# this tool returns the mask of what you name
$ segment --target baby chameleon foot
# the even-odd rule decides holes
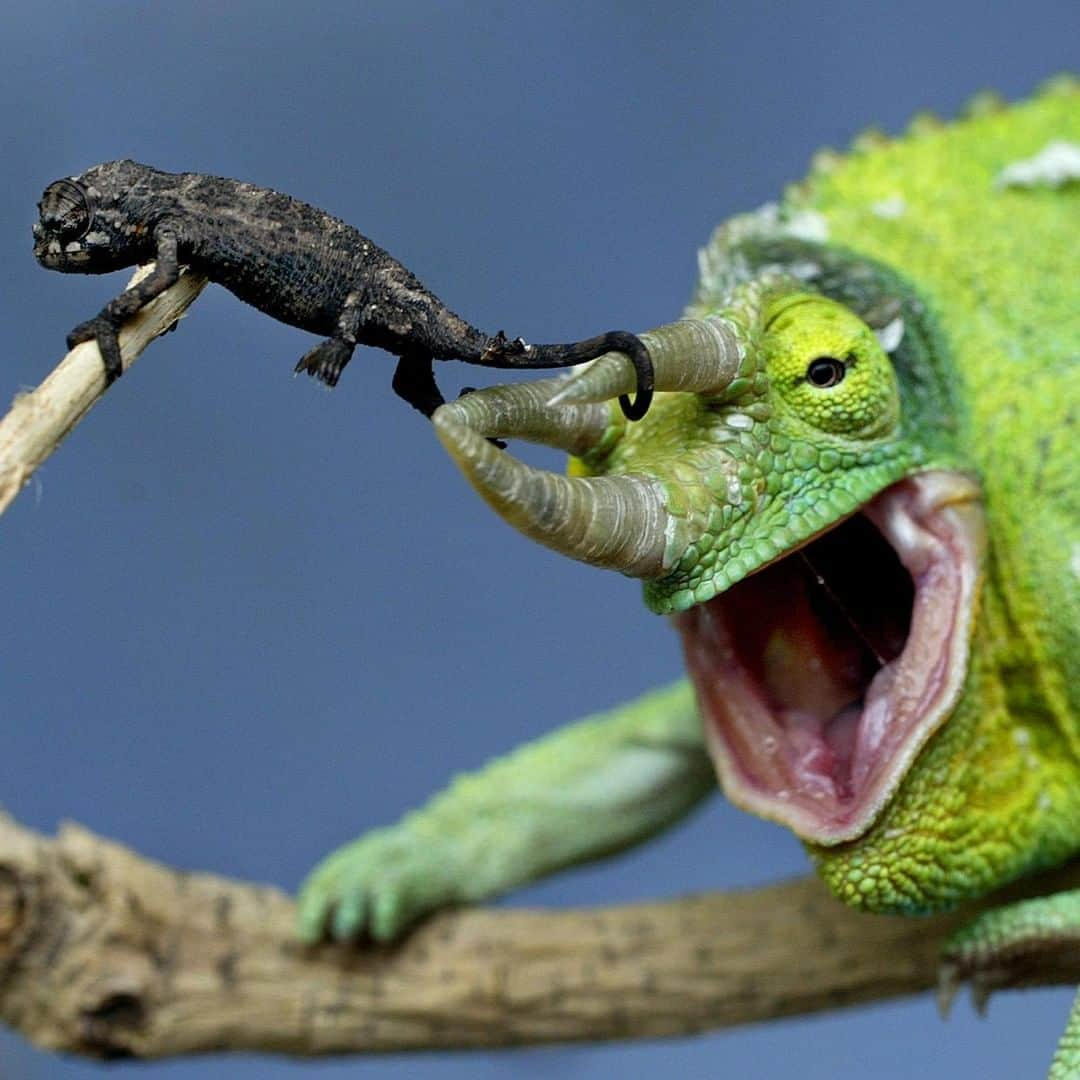
[[[338,338],[331,338],[320,343],[303,356],[294,369],[295,373],[305,372],[332,387],[336,385],[342,372],[352,357],[355,345]]]
[[[301,939],[312,944],[326,937],[339,941],[368,937],[380,942],[392,940],[425,915],[462,900],[452,845],[415,835],[405,824],[374,830],[337,850],[319,864],[301,886],[298,905],[298,928]]]
[[[76,326],[67,336],[66,343],[70,350],[77,345],[84,342],[96,340],[104,363],[106,385],[112,384],[123,372],[117,328],[111,320],[100,315]]]

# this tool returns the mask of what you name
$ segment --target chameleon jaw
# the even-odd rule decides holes
[[[807,842],[829,846],[859,837],[871,826],[925,743],[951,713],[964,683],[985,539],[977,485],[963,474],[935,471],[904,478],[875,497],[857,514],[710,600],[674,617],[705,722],[707,742],[725,793],[738,806],[786,825]]]

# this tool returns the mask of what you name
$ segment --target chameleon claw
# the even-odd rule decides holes
[[[361,889],[355,887],[346,890],[344,895],[338,902],[333,910],[331,921],[331,935],[335,941],[344,942],[356,938],[364,921],[365,911],[364,897]]]
[[[303,356],[294,369],[294,373],[305,372],[330,387],[335,387],[345,367],[351,359],[355,346],[341,339],[331,338],[320,343]]]
[[[935,999],[939,1016],[946,1021],[961,987],[961,982],[957,965],[950,962],[943,962],[939,968],[937,988],[935,992]]]
[[[980,1017],[985,1017],[988,1011],[988,1007],[991,996],[991,989],[987,986],[983,984],[976,978],[972,983],[971,990],[973,1006]]]
[[[108,319],[98,316],[78,325],[67,335],[66,343],[69,350],[74,348],[79,344],[91,341],[96,341],[103,361],[106,386],[110,385],[123,374],[123,367],[116,327]]]

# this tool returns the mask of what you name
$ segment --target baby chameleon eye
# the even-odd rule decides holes
[[[829,356],[822,356],[811,360],[807,368],[806,375],[807,382],[816,388],[825,389],[835,386],[843,380],[847,370],[846,364],[842,360]]]
[[[92,211],[88,196],[79,185],[67,180],[62,180],[54,183],[46,189],[39,204],[42,224],[51,231],[58,233],[61,238],[69,241],[79,239],[89,230],[92,218]]]

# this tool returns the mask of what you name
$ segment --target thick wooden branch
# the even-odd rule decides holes
[[[52,452],[105,392],[104,368],[96,342],[79,344],[70,351],[41,385],[16,397],[9,412],[0,422],[0,515],[4,512],[38,467]],[[205,287],[206,278],[184,271],[179,281],[146,306],[124,325],[119,336],[123,366],[125,371],[153,339],[172,327]],[[153,264],[138,269],[128,288],[151,271]]]
[[[815,878],[806,878],[762,889],[603,909],[565,912],[467,910],[437,916],[396,947],[301,947],[293,937],[294,905],[277,889],[169,869],[71,824],[50,840],[0,816],[0,1018],[43,1048],[97,1057],[157,1057],[232,1049],[306,1055],[668,1036],[863,1003],[926,990],[934,983],[942,939],[978,909],[924,920],[859,915],[833,900]],[[1012,897],[1080,884],[1080,866],[1032,879]],[[1054,980],[1080,978],[1080,949],[1071,963],[1057,964]]]

